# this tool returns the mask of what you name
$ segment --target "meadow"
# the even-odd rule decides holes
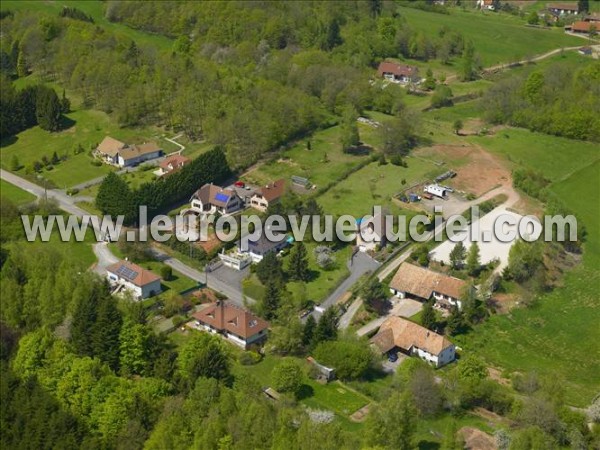
[[[391,164],[381,165],[377,162],[371,163],[354,173],[319,197],[317,201],[327,213],[338,215],[348,214],[358,217],[372,213],[372,206],[377,205],[389,208],[393,214],[400,214],[401,209],[392,197],[399,192],[417,182],[425,181],[444,172],[448,168],[437,166],[431,161],[415,157],[406,157],[407,168],[396,166]]]
[[[147,45],[164,50],[169,50],[172,46],[172,40],[164,36],[152,34],[131,28],[123,24],[110,22],[105,16],[105,2],[98,0],[72,0],[60,2],[56,1],[18,0],[6,0],[1,3],[0,9],[16,11],[23,10],[55,11],[57,16],[64,4],[76,8],[84,12],[93,18],[95,24],[110,31],[136,41],[137,45]]]
[[[0,197],[8,199],[18,206],[33,202],[36,198],[34,195],[15,186],[3,180],[0,180]]]
[[[493,153],[501,155],[516,167],[523,166],[541,172],[553,182],[559,181],[588,166],[595,161],[600,160],[600,154],[597,143],[579,141],[532,132],[524,129],[508,128],[498,131],[495,135],[487,136],[473,136],[466,139],[471,142],[482,146]]]
[[[273,159],[250,170],[241,178],[245,181],[254,184],[263,185],[281,178],[288,180],[294,175],[306,178],[318,188],[334,181],[366,159],[368,154],[348,154],[342,152],[340,141],[340,126],[335,126],[317,132],[304,140],[297,143],[290,148],[279,153]],[[368,136],[361,135],[361,139],[369,143]],[[311,149],[307,149],[307,141],[310,141]]]
[[[450,9],[450,14],[434,14],[408,7],[400,7],[400,14],[405,18],[412,29],[421,30],[426,33],[438,33],[442,27],[447,27],[452,30],[460,31],[464,37],[472,41],[485,67],[520,60],[529,56],[541,54],[557,48],[581,45],[585,45],[585,40],[564,34],[561,28],[545,29],[538,29],[525,26],[525,20],[504,14],[491,13],[474,10],[461,10],[457,8]]]

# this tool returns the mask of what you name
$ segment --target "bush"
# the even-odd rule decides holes
[[[79,193],[79,189],[75,188],[71,188],[66,191],[67,195],[72,196],[77,195]]]
[[[278,391],[284,393],[288,392],[289,393],[297,394],[299,391],[303,381],[303,372],[299,364],[294,360],[290,358],[284,358],[273,370],[271,375],[273,387]]]
[[[341,379],[358,379],[363,377],[367,372],[372,364],[374,356],[368,343],[364,341],[356,339],[357,340],[330,341],[326,341],[319,344],[315,350],[315,358],[320,362],[330,367],[335,368],[337,377]]]
[[[170,281],[173,277],[172,267],[166,265],[162,267],[161,268],[160,272],[161,274],[161,278],[165,281]]]
[[[183,324],[187,322],[187,320],[184,316],[178,315],[174,315],[176,316],[173,316],[172,320],[174,327],[178,327]]]
[[[91,161],[91,164],[94,166],[98,167],[102,166],[102,162],[94,159],[94,160]]]
[[[256,352],[252,351],[245,351],[240,354],[238,359],[239,363],[245,366],[253,365],[256,364],[261,361],[262,358],[260,354]]]

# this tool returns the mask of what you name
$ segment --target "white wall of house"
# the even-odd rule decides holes
[[[441,367],[451,362],[455,359],[455,346],[453,345],[443,350],[440,354],[436,355],[430,353],[425,350],[415,347],[411,347],[411,355],[417,356],[422,359],[432,364],[436,367]]]
[[[454,306],[458,306],[459,309],[462,309],[462,302],[458,299],[455,298],[448,295],[445,295],[438,292],[434,291],[432,295],[433,295],[434,299],[438,301],[443,300],[447,301],[449,303]]]
[[[267,201],[263,197],[258,195],[255,195],[251,197],[250,201],[250,205],[254,208],[264,212],[266,211],[269,205]]]
[[[141,163],[150,160],[158,158],[161,156],[161,151],[156,151],[158,152],[153,152],[144,154],[137,157],[125,160],[121,155],[118,155],[118,160],[117,164],[122,167],[130,167]]]
[[[403,299],[406,297],[406,293],[405,292],[396,290],[392,288],[390,288],[391,293],[397,297]]]
[[[107,278],[111,284],[118,284],[123,285],[126,289],[132,293],[135,298],[139,299],[143,299],[151,297],[160,293],[161,291],[161,280],[156,280],[141,287],[136,285],[125,279],[121,278],[117,275],[108,271]]]

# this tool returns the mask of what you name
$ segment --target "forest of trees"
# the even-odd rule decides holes
[[[534,71],[526,77],[510,77],[492,86],[484,95],[481,102],[485,118],[492,123],[506,123],[545,133],[576,139],[600,141],[600,105],[597,100],[600,95],[600,63],[596,62],[579,69],[573,69],[559,65],[554,65],[542,70]]]
[[[57,131],[61,128],[62,113],[69,112],[70,104],[66,96],[60,100],[54,89],[41,84],[27,87],[18,91],[14,87],[9,79],[4,75],[0,73],[0,137],[2,138],[16,134],[37,124],[43,129],[49,131]]]
[[[331,124],[344,109],[351,108],[360,113],[366,108],[375,108],[387,112],[395,111],[401,91],[368,84],[377,63],[387,57],[408,57],[424,60],[438,58],[443,62],[462,57],[467,44],[459,33],[445,29],[434,35],[413,31],[391,1],[335,3],[283,2],[247,2],[205,3],[201,9],[195,3],[131,2],[108,2],[106,9],[108,20],[121,21],[130,26],[174,38],[169,49],[161,50],[108,31],[88,21],[79,13],[66,9],[57,17],[33,11],[19,11],[3,16],[0,55],[0,69],[7,77],[24,76],[32,72],[44,79],[53,80],[81,95],[85,106],[92,106],[112,114],[121,125],[157,124],[184,131],[191,138],[205,138],[224,149],[233,167],[248,166],[263,153],[323,126]]]

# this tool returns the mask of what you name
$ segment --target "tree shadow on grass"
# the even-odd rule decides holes
[[[11,135],[13,136],[8,136],[4,138],[0,141],[0,147],[2,148],[7,147],[17,142],[18,141],[18,137],[15,135]]]
[[[312,397],[314,394],[314,389],[310,386],[306,384],[303,384],[300,388],[297,394],[297,400],[301,400]]]
[[[418,449],[421,450],[437,450],[441,447],[439,443],[430,441],[423,440],[418,443]]]
[[[64,115],[61,118],[59,131],[64,131],[72,127],[76,124],[76,121]]]

